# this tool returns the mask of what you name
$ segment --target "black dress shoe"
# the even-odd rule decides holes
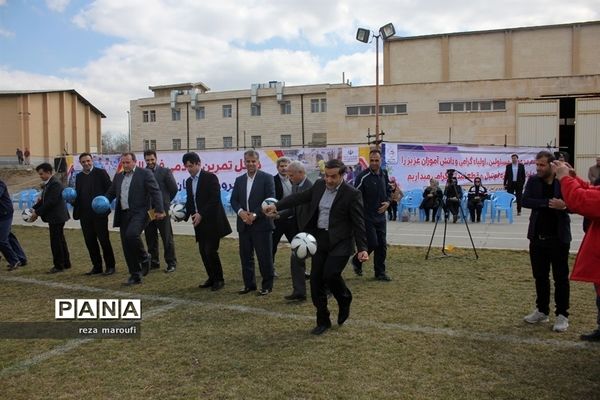
[[[176,271],[176,267],[172,265],[171,265],[167,267],[164,272],[167,273],[171,273]]]
[[[115,268],[109,268],[102,274],[106,276],[115,274]]]
[[[272,292],[272,289],[262,289],[256,294],[259,296],[265,296]]]
[[[387,275],[385,274],[377,276],[374,278],[379,281],[384,281],[388,282],[393,280]]]
[[[142,276],[147,276],[149,272],[151,263],[151,259],[148,257],[139,264],[141,264],[141,268]]]
[[[322,334],[332,326],[330,325],[319,325],[312,329],[310,333],[314,335],[320,335]]]
[[[582,334],[580,337],[581,340],[585,341],[596,342],[600,342],[600,329],[597,329],[592,332],[588,334]]]
[[[102,274],[102,269],[97,269],[93,268],[93,269],[86,273],[84,274],[88,276]]]
[[[21,262],[17,261],[15,264],[11,265],[7,265],[7,270],[9,271],[13,271],[17,269],[21,266],[22,266]]]
[[[284,296],[284,300],[285,299],[289,301],[304,301],[306,300],[306,296],[298,294],[292,294],[290,295]]]
[[[65,269],[70,269],[71,267],[70,263],[69,265],[65,265],[64,268]]]
[[[213,286],[213,282],[209,279],[203,283],[198,286],[200,288],[209,288]]]
[[[224,286],[224,281],[222,280],[218,281],[217,281],[212,285],[211,290],[212,291],[217,291],[223,288]]]
[[[27,260],[20,260],[20,266],[22,267],[27,265]]]
[[[238,291],[238,294],[242,295],[251,292],[256,291],[256,288],[250,288],[244,287]]]
[[[351,297],[347,303],[347,304],[340,305],[339,308],[338,317],[337,319],[338,325],[341,325],[348,319],[350,311],[350,305],[352,300]]]
[[[160,263],[151,263],[150,269],[152,270],[156,269],[160,269]]]
[[[61,268],[54,267],[52,268],[47,272],[51,274],[62,272],[63,272],[63,269]]]
[[[140,284],[142,283],[142,280],[138,277],[130,276],[127,281],[123,283],[123,285],[128,286],[130,286]]]

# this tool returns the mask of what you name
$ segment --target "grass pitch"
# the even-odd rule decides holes
[[[453,257],[424,260],[426,249],[391,246],[388,252],[388,270],[394,281],[387,283],[372,280],[372,263],[366,263],[364,277],[356,277],[348,267],[344,275],[354,296],[350,318],[342,328],[335,327],[318,338],[308,334],[315,321],[312,303],[288,303],[282,297],[292,292],[287,249],[283,246],[277,254],[278,279],[270,296],[237,295],[242,284],[236,240],[222,240],[221,254],[225,270],[226,287],[218,293],[196,288],[206,278],[193,237],[176,236],[178,270],[173,274],[152,271],[141,286],[127,288],[120,285],[127,277],[118,234],[111,234],[119,273],[110,277],[82,275],[91,267],[80,230],[65,231],[74,267],[66,273],[47,275],[51,260],[47,230],[33,227],[13,227],[29,257],[29,265],[13,272],[0,271],[0,321],[54,321],[54,298],[96,298],[141,297],[144,315],[140,340],[0,339],[0,398],[23,399],[53,398],[65,399],[409,399],[600,399],[600,345],[580,343],[578,335],[595,327],[596,312],[592,285],[577,283],[571,285],[571,327],[561,335],[551,331],[552,322],[534,326],[523,323],[521,318],[534,308],[534,289],[527,252],[479,250],[480,260],[473,260],[470,250],[456,249]],[[330,303],[333,322],[336,317],[337,305]]]

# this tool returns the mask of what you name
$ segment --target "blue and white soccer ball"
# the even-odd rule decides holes
[[[111,209],[110,202],[107,197],[100,195],[95,197],[92,201],[92,208],[95,213],[100,214],[104,214],[106,213]]]
[[[317,250],[317,242],[314,236],[310,234],[304,232],[300,232],[292,239],[291,244],[292,253],[299,259],[305,259],[315,254]]]
[[[62,197],[66,202],[71,203],[75,201],[77,196],[77,193],[75,189],[71,187],[67,187],[63,189],[62,193]]]

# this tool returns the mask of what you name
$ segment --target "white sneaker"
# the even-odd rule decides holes
[[[556,319],[555,323],[553,327],[553,331],[558,332],[565,332],[568,328],[569,325],[568,318],[561,314],[559,314],[556,318]]]
[[[532,313],[524,317],[524,321],[531,324],[534,324],[542,322],[546,322],[550,321],[548,315],[541,312],[537,309],[535,309]]]

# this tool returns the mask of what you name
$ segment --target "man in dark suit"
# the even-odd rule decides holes
[[[160,268],[159,254],[158,233],[159,231],[162,240],[164,252],[164,256],[167,266],[164,273],[175,272],[177,263],[173,234],[170,218],[166,218],[159,220],[153,220],[149,222],[145,229],[145,237],[149,252],[151,256],[151,269],[156,269]],[[171,170],[157,164],[157,156],[155,150],[145,150],[144,157],[147,169],[152,171],[161,191],[163,202],[163,207],[165,211],[169,209],[170,203],[177,193],[178,189],[177,184]]]
[[[123,154],[121,158],[121,164],[123,171],[116,174],[106,196],[110,201],[117,199],[113,225],[120,228],[120,234],[124,255],[127,263],[130,276],[125,285],[141,284],[141,275],[147,275],[151,260],[150,255],[146,252],[140,236],[151,216],[157,219],[165,218],[164,207],[160,190],[152,172],[147,169],[136,167],[136,157],[134,153],[129,152]]]
[[[284,234],[290,243],[295,234],[296,228],[295,229],[296,222],[291,220],[293,218],[292,211],[283,215],[281,214],[273,221],[275,228],[273,232],[273,263],[274,263],[278,245]],[[273,176],[275,189],[275,197],[278,201],[292,193],[292,184],[290,181],[287,170],[288,166],[290,163],[290,159],[286,157],[280,157],[276,162],[278,173]],[[277,276],[276,272],[273,273]]]
[[[367,244],[361,192],[342,180],[346,168],[340,160],[330,160],[325,164],[324,179],[318,179],[311,188],[301,193],[293,194],[274,205],[267,206],[264,211],[270,215],[280,210],[298,206],[306,203],[310,204],[310,220],[299,229],[313,234],[317,241],[317,251],[312,258],[311,277],[311,298],[317,310],[317,326],[310,332],[318,336],[331,327],[330,315],[327,305],[327,287],[338,302],[339,309],[337,322],[341,326],[349,316],[352,295],[341,275],[349,259],[355,252],[354,241],[358,249],[357,259],[361,262],[368,260]]]
[[[186,203],[186,222],[191,215],[199,251],[208,277],[206,281],[198,286],[202,288],[209,288],[213,291],[217,291],[223,288],[224,284],[223,270],[218,251],[221,238],[226,236],[232,232],[230,225],[220,198],[220,185],[216,175],[201,169],[201,161],[197,153],[191,152],[183,155],[182,162],[190,174],[185,183],[187,196]]]
[[[17,238],[11,231],[14,209],[6,184],[0,179],[0,252],[4,256],[8,263],[7,267],[9,272],[27,264],[27,258]]]
[[[525,184],[526,177],[524,165],[518,162],[518,154],[511,154],[512,163],[506,165],[503,184],[508,193],[514,194],[516,196],[517,208],[517,215],[521,215],[523,189]]]
[[[253,253],[256,252],[262,280],[261,289],[258,295],[267,295],[272,291],[274,274],[273,269],[272,244],[272,233],[274,226],[271,218],[267,218],[261,207],[262,202],[267,198],[274,197],[275,193],[273,177],[268,173],[258,170],[259,154],[254,150],[247,150],[244,154],[244,163],[247,173],[236,178],[231,197],[231,207],[237,215],[237,228],[239,235],[239,248],[244,286],[238,294],[245,294],[257,289],[255,276],[254,257]]]
[[[79,161],[83,169],[76,177],[75,188],[77,193],[77,197],[73,203],[73,219],[79,220],[87,249],[92,263],[92,269],[85,275],[95,275],[103,273],[102,258],[100,247],[101,245],[106,269],[104,275],[110,275],[115,273],[115,258],[109,235],[108,224],[108,216],[110,210],[103,214],[98,214],[94,212],[91,206],[92,201],[96,196],[104,195],[111,185],[111,181],[107,172],[103,169],[94,167],[92,157],[90,153],[81,153],[79,157]]]
[[[65,224],[70,218],[65,201],[62,197],[63,185],[53,174],[53,167],[48,163],[42,163],[35,168],[39,176],[43,183],[43,187],[41,196],[37,203],[33,206],[33,212],[31,217],[31,221],[35,221],[40,216],[43,222],[48,223],[49,229],[51,250],[53,255],[53,268],[50,269],[49,273],[56,273],[71,268],[70,256],[63,229]]]
[[[291,255],[290,260],[290,266],[292,282],[292,294],[285,296],[285,300],[296,301],[302,301],[306,300],[306,284],[305,273],[306,269],[305,260]],[[297,193],[305,191],[312,187],[312,183],[306,176],[305,166],[300,161],[292,161],[287,168],[287,174],[292,184],[292,193]],[[290,220],[293,224],[293,230],[290,234],[289,241],[306,226],[311,217],[310,208],[310,204],[306,203],[292,209],[284,210],[278,214],[283,216],[287,212],[291,212],[292,216]]]

